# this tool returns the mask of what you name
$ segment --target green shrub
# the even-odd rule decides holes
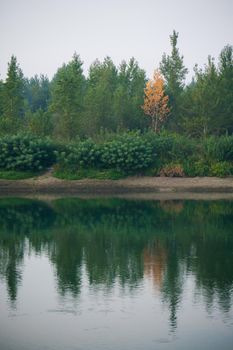
[[[39,173],[35,173],[33,170],[33,172],[25,171],[7,170],[1,170],[0,173],[0,179],[11,180],[18,180],[31,178],[36,176],[40,174]]]
[[[233,161],[233,135],[231,136],[211,137],[205,140],[204,143],[204,154],[205,158],[219,162],[226,161]]]
[[[132,172],[142,169],[148,168],[152,162],[152,148],[149,143],[137,134],[127,134],[123,134],[116,137],[112,140],[104,143],[96,144],[91,139],[67,146],[66,150],[56,153],[60,168],[77,170],[78,169],[96,168],[103,169],[115,169],[119,171]]]
[[[229,162],[223,161],[225,162],[218,162],[211,164],[210,169],[209,175],[211,176],[222,177],[233,175],[233,164]]]
[[[151,145],[153,154],[156,154],[156,157],[153,157],[154,165],[157,165],[157,167],[160,167],[166,163],[171,161],[171,156],[173,144],[173,136],[171,135],[158,135],[153,132],[149,132],[144,135],[143,136],[146,141]]]
[[[0,169],[10,170],[35,171],[42,170],[47,168],[54,164],[56,160],[55,153],[55,146],[47,139],[42,139],[38,138],[28,135],[18,135],[16,136],[11,136],[5,137],[0,139]]]
[[[189,158],[198,153],[199,153],[199,147],[197,143],[193,140],[186,137],[174,134],[157,134],[149,132],[143,136],[151,145],[156,156],[155,162],[157,166],[161,168],[167,164],[174,162],[180,163],[185,159]]]
[[[145,169],[151,166],[152,162],[155,157],[155,154],[153,154],[153,149],[150,143],[138,134],[124,134],[112,141],[107,142],[101,145],[100,154],[101,152],[101,167],[106,168],[114,168],[121,171],[133,172]]]
[[[190,158],[192,159],[186,159],[184,162],[184,171],[186,175],[187,176],[191,177],[200,176],[208,176],[209,174],[209,162],[201,158],[202,159],[197,160]]]
[[[178,135],[174,135],[173,140],[172,149],[170,155],[173,161],[176,160],[182,161],[185,159],[189,159],[192,157],[197,157],[200,151],[200,147],[197,141],[183,136]]]
[[[84,168],[99,167],[100,163],[100,153],[99,146],[94,143],[90,138],[86,140],[81,142],[75,143],[70,144],[61,151],[56,151],[57,160],[61,168],[64,168],[76,170],[80,168]]]

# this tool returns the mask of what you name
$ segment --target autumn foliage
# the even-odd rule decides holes
[[[155,70],[154,74],[153,79],[148,81],[144,90],[145,95],[144,100],[144,104],[142,107],[145,114],[151,117],[152,129],[157,133],[160,129],[161,124],[164,122],[170,111],[168,107],[168,96],[165,95],[164,88],[164,80],[159,70]]]

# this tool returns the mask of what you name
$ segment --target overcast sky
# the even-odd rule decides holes
[[[69,62],[75,50],[84,62],[84,70],[86,74],[90,64],[97,58],[101,60],[106,56],[110,56],[117,65],[124,59],[128,60],[132,55],[137,59],[141,68],[145,69],[148,77],[152,75],[153,70],[158,67],[163,52],[170,53],[170,47],[169,36],[174,29],[179,32],[178,46],[184,57],[184,61],[192,76],[195,62],[202,66],[207,62],[208,54],[217,58],[223,47],[227,44],[233,44],[233,0],[0,0],[0,77],[5,80],[7,65],[12,54],[16,55],[21,68],[27,77],[42,73],[48,75],[50,79],[63,62]]]

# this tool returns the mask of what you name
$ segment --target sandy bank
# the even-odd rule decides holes
[[[169,194],[194,193],[198,194],[205,193],[224,193],[233,198],[233,178],[198,177],[194,178],[177,178],[155,177],[129,177],[125,179],[117,180],[91,180],[93,179],[75,180],[72,181],[56,179],[49,174],[35,178],[24,180],[0,180],[0,195],[36,194],[72,195],[93,194],[111,195],[130,194],[149,194],[153,196],[157,194]]]

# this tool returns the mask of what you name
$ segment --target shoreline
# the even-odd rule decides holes
[[[145,196],[149,198],[164,198],[175,197],[180,198],[184,196],[197,198],[202,196],[206,197],[209,195],[219,197],[233,198],[233,177],[224,178],[208,177],[182,178],[156,177],[130,177],[118,180],[95,180],[91,179],[75,180],[63,180],[52,177],[49,173],[35,178],[21,180],[0,180],[0,196],[27,195],[60,196],[101,196],[116,196],[135,197],[133,196],[141,197]]]

